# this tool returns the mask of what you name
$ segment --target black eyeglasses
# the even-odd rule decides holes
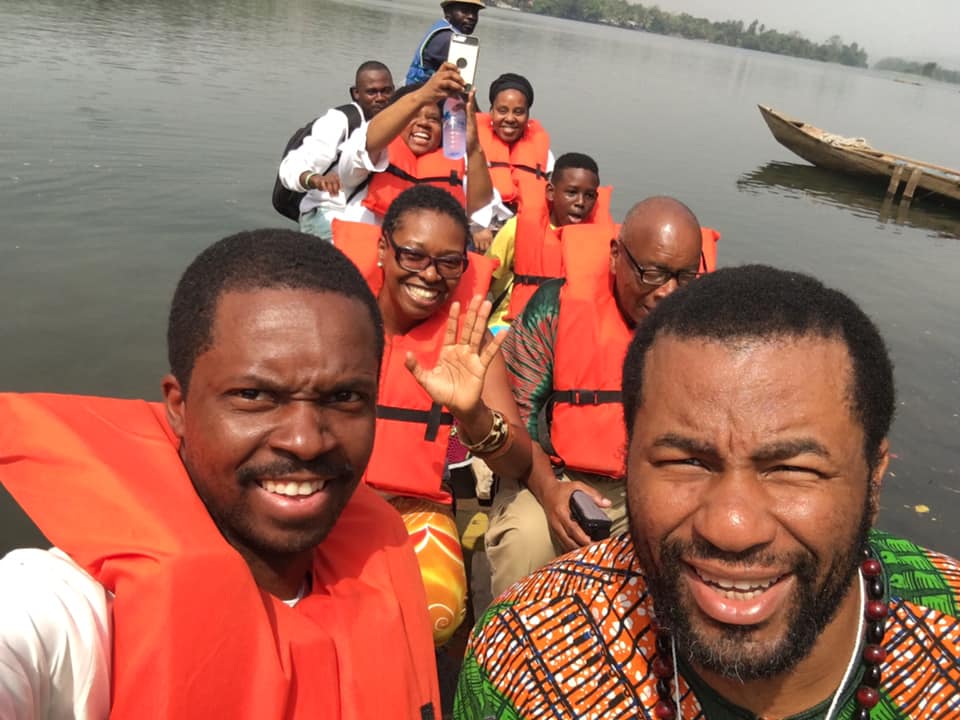
[[[664,285],[675,278],[678,286],[685,286],[702,275],[699,271],[688,270],[672,271],[657,267],[643,268],[631,254],[622,241],[618,240],[619,245],[630,262],[638,276],[641,283],[653,287],[659,287]]]
[[[432,265],[439,276],[445,279],[455,279],[461,277],[468,264],[467,254],[449,255],[434,257],[416,249],[397,245],[389,234],[383,233],[385,237],[393,249],[397,263],[403,269],[409,272],[422,272]]]

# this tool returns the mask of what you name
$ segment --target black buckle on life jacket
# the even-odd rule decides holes
[[[591,405],[597,405],[609,403],[620,402],[623,394],[619,391],[579,389],[573,389],[564,393],[562,392],[554,394],[557,402],[566,402],[570,404],[578,406]]]
[[[433,403],[428,411],[380,405],[376,407],[377,418],[402,422],[419,423],[426,425],[424,439],[431,442],[437,439],[440,427],[453,425],[453,415],[443,411],[441,404]]]
[[[536,440],[550,457],[556,474],[559,478],[566,464],[552,443],[551,430],[554,406],[558,403],[562,403],[576,406],[591,405],[620,402],[623,394],[619,391],[580,389],[573,389],[561,391],[554,391],[540,409],[537,416]]]
[[[450,173],[449,184],[452,186],[458,186],[462,183],[456,171],[452,169]]]

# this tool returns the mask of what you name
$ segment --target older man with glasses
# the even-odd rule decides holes
[[[624,476],[625,437],[620,401],[621,367],[632,333],[659,301],[698,277],[701,269],[701,226],[691,210],[674,198],[654,197],[635,204],[626,215],[619,233],[604,248],[586,243],[567,243],[563,248],[566,278],[545,282],[531,298],[502,346],[512,390],[531,436],[540,442],[534,445],[536,472],[532,472],[525,488],[510,480],[500,481],[486,537],[486,550],[490,561],[494,596],[560,554],[591,542],[592,538],[570,511],[573,492],[580,490],[611,520],[614,534],[627,529]]]

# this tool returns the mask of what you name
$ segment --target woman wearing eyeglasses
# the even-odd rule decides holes
[[[485,298],[495,262],[466,251],[470,231],[464,210],[448,192],[424,184],[404,191],[388,209],[381,228],[358,223],[334,222],[334,243],[359,266],[377,297],[387,340],[380,374],[375,445],[364,480],[382,492],[402,514],[418,553],[437,644],[447,641],[466,613],[466,575],[449,493],[442,485],[446,453],[452,425],[462,443],[498,474],[521,482],[531,470],[531,443],[511,394],[499,345],[485,330],[491,304]]]

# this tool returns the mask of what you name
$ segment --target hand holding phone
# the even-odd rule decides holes
[[[597,541],[609,537],[612,524],[611,520],[586,492],[575,490],[570,497],[570,508],[572,517],[592,540]]]
[[[465,84],[464,92],[468,92],[473,88],[476,77],[476,69],[479,51],[479,40],[475,37],[452,33],[447,61],[456,65]]]

